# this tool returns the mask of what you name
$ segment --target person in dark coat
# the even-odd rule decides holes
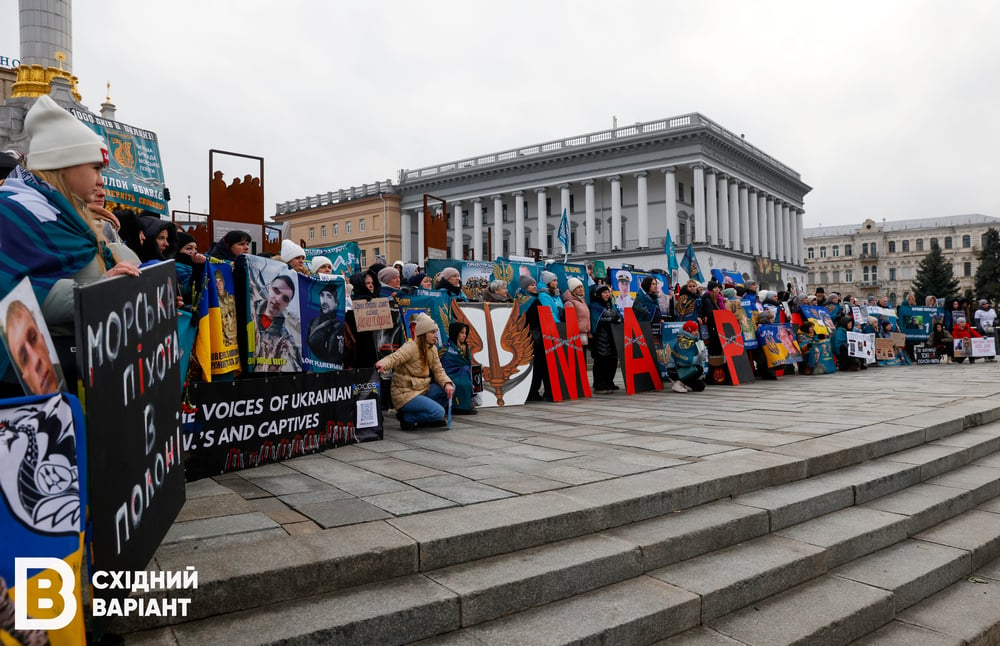
[[[538,310],[542,306],[539,299],[537,284],[533,277],[526,275],[520,276],[521,293],[529,298],[521,306],[524,313],[526,323],[531,331],[533,343],[533,360],[532,379],[528,395],[527,401],[553,401],[551,386],[547,363],[545,357],[545,351]],[[544,385],[545,390],[544,394],[539,394],[539,388]]]
[[[590,302],[592,338],[590,348],[593,359],[593,390],[598,394],[608,394],[619,388],[613,382],[618,366],[618,356],[613,333],[613,326],[622,324],[622,317],[615,304],[611,287],[607,285],[596,285],[592,288]]]
[[[449,326],[448,343],[438,350],[442,366],[455,387],[452,409],[455,414],[476,414],[473,401],[472,364],[470,350],[466,342],[470,326],[464,323],[455,321]]]

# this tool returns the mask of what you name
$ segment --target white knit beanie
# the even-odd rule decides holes
[[[303,248],[291,240],[286,239],[282,241],[280,259],[287,264],[287,263],[296,258],[305,256],[305,252]]]
[[[29,170],[51,170],[67,168],[83,164],[100,163],[107,165],[109,158],[105,141],[66,110],[59,106],[46,94],[38,98],[25,117],[24,130],[29,138],[29,144],[26,165]]]
[[[571,292],[578,288],[583,286],[583,282],[573,276],[567,280],[569,290]]]
[[[311,260],[310,269],[312,274],[317,274],[321,268],[325,265],[330,265],[331,269],[333,265],[331,260],[325,256],[316,256]]]
[[[414,328],[414,337],[417,338],[429,332],[438,330],[437,324],[431,317],[426,314],[421,312],[416,315],[413,320]]]

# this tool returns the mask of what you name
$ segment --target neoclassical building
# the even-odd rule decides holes
[[[954,276],[960,280],[960,292],[974,288],[974,278],[982,248],[983,236],[990,227],[1000,229],[1000,219],[980,214],[968,214],[935,218],[876,222],[868,218],[862,224],[808,228],[803,231],[809,286],[824,286],[827,293],[833,291],[865,296],[872,294],[888,296],[891,304],[898,304],[906,292],[911,291],[918,267],[936,241],[945,256],[952,264]]]
[[[390,190],[399,195],[401,259],[421,262],[428,254],[481,260],[503,255],[530,255],[533,249],[542,257],[561,257],[564,251],[557,235],[562,212],[568,212],[571,262],[602,258],[611,266],[665,267],[664,242],[668,228],[679,255],[691,241],[703,268],[720,267],[755,276],[755,256],[773,261],[785,282],[804,281],[802,236],[805,194],[810,190],[797,172],[700,114],[693,113],[671,118],[635,124],[486,154],[423,168],[401,170]],[[277,204],[278,218],[291,223],[313,211],[332,209],[345,200],[371,198],[369,191],[347,189]],[[430,204],[447,203],[447,249],[429,251],[425,242],[424,195],[434,196]]]

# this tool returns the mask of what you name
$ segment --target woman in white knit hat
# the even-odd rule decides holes
[[[428,314],[420,313],[410,321],[413,326],[413,339],[407,341],[397,351],[375,363],[375,367],[380,373],[393,369],[391,388],[392,399],[402,430],[413,430],[421,426],[445,426],[445,407],[455,391],[454,385],[441,364],[437,348],[438,326]]]
[[[46,95],[38,98],[25,117],[24,131],[29,140],[25,168],[16,167],[0,186],[0,297],[5,296],[24,276],[30,276],[33,289],[65,370],[77,365],[71,350],[75,340],[73,286],[107,277],[140,275],[137,268],[118,259],[101,232],[101,228],[88,214],[87,205],[94,200],[104,183],[101,172],[109,160],[105,141]],[[6,370],[1,364],[0,373]],[[6,363],[5,355],[0,364]]]
[[[291,240],[286,239],[282,241],[280,257],[282,261],[286,263],[290,269],[299,273],[307,276],[311,275],[309,269],[306,265],[306,254],[302,247]]]

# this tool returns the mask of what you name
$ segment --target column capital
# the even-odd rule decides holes
[[[450,206],[454,206],[456,207],[462,204],[462,200],[454,200],[450,202],[449,203]]]
[[[674,166],[668,166],[660,169],[662,173],[666,174],[671,173],[675,173],[676,171],[676,167]]]
[[[592,186],[596,183],[594,179],[587,179],[580,182],[585,186]]]
[[[525,193],[524,192],[523,190],[517,190],[512,192],[515,197],[523,197]]]
[[[750,194],[756,194],[758,193],[758,189],[754,186],[748,183],[747,182],[746,187],[747,189]]]
[[[536,193],[541,194],[543,194],[547,192],[547,187],[539,187],[534,189]]]
[[[736,184],[738,188],[746,188],[747,184],[744,180],[736,179],[731,178],[731,181]]]
[[[474,204],[481,203],[482,203],[483,199],[483,198],[478,196],[473,198],[471,200]]]
[[[693,170],[700,170],[704,171],[708,168],[706,164],[699,162],[697,162],[692,164],[691,163],[690,168]]]
[[[641,171],[636,172],[632,175],[637,178],[643,177],[647,177],[649,173],[645,170],[641,170]]]
[[[718,181],[727,181],[731,178],[730,177],[729,175],[721,171],[716,173]]]
[[[494,194],[490,196],[494,201],[503,199],[503,195],[501,194]]]
[[[708,174],[715,176],[719,173],[718,169],[715,168],[710,166],[705,166],[705,173]]]
[[[605,178],[610,182],[620,182],[622,176],[618,175],[612,175]]]
[[[563,190],[568,189],[570,188],[570,184],[565,182],[557,185],[558,190]]]

